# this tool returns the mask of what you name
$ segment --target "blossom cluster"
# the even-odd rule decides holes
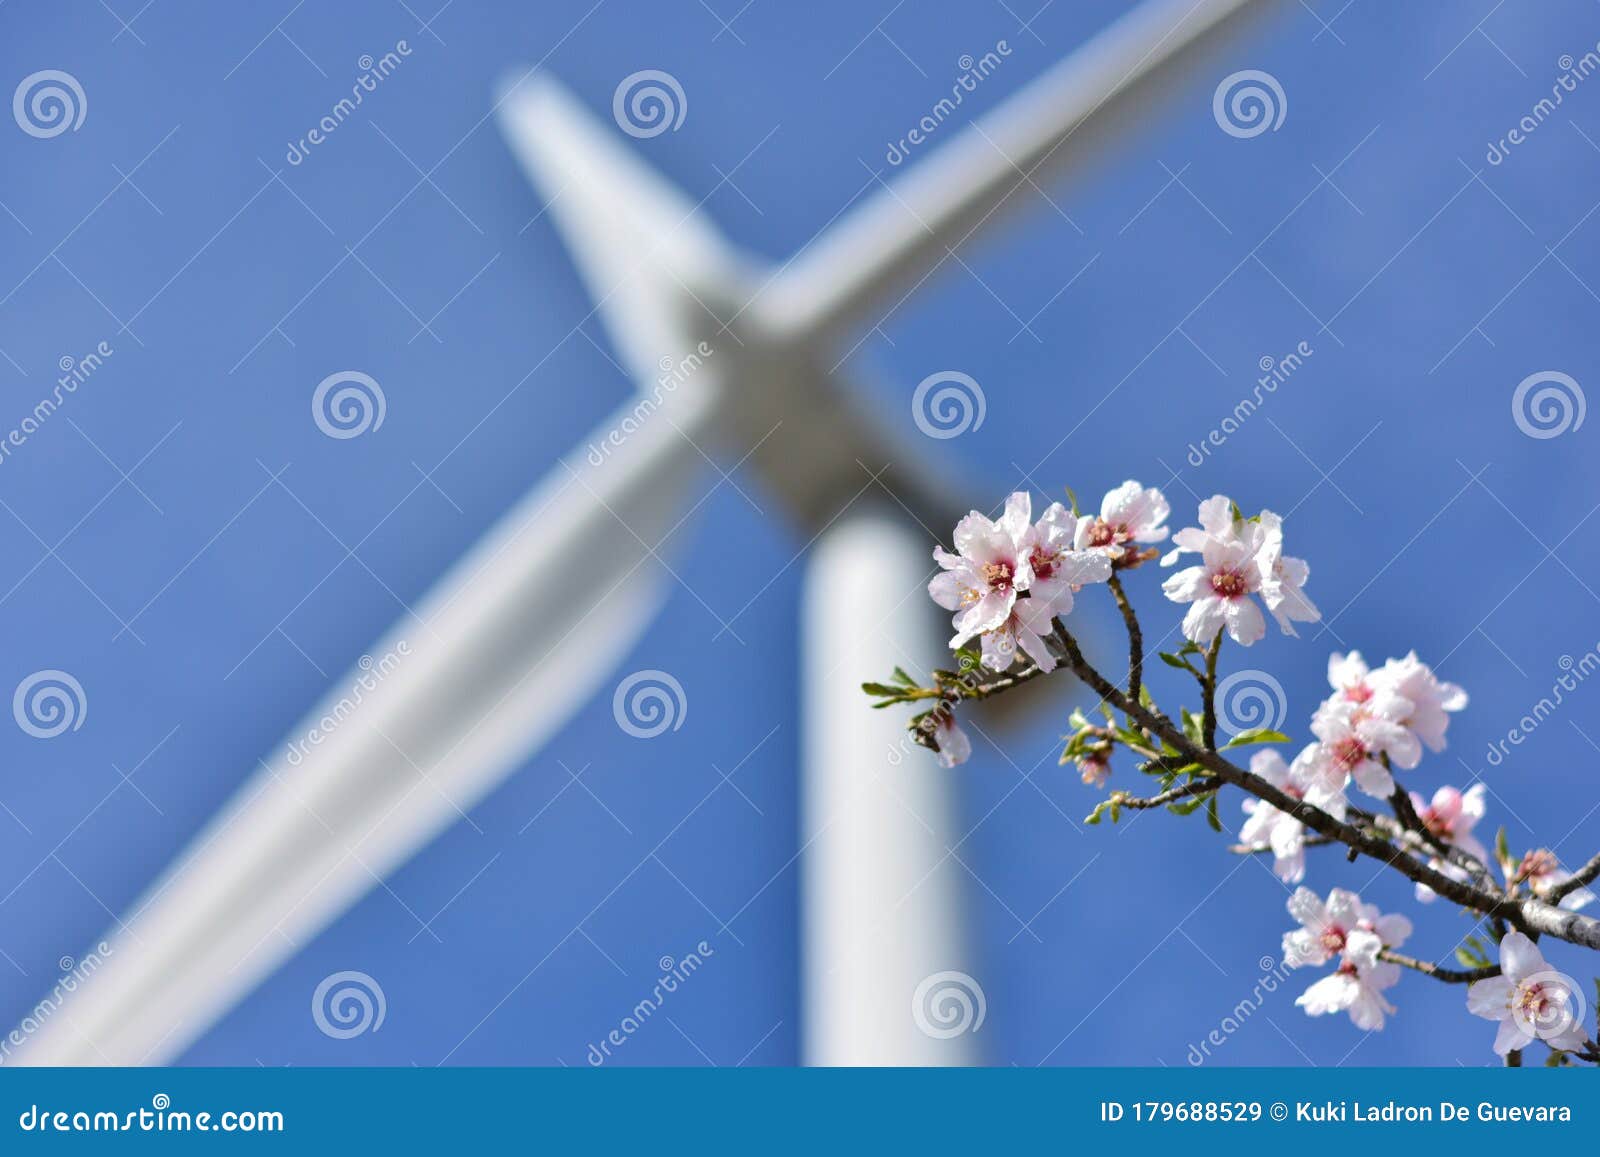
[[[1052,671],[1067,657],[1084,673],[1076,642],[1059,627],[1085,586],[1107,583],[1127,619],[1134,652],[1127,695],[1105,690],[1104,727],[1077,714],[1063,763],[1075,759],[1087,784],[1104,786],[1119,743],[1144,757],[1141,771],[1160,777],[1162,794],[1145,801],[1115,791],[1089,821],[1106,808],[1164,806],[1185,815],[1204,804],[1217,829],[1216,785],[1226,777],[1192,755],[1195,745],[1214,751],[1216,668],[1222,636],[1249,647],[1266,636],[1268,615],[1286,636],[1322,617],[1306,591],[1308,562],[1285,553],[1283,518],[1268,509],[1248,517],[1224,494],[1199,502],[1196,526],[1169,531],[1170,504],[1161,492],[1130,479],[1105,495],[1095,515],[1052,501],[1035,520],[1031,494],[1011,493],[997,519],[974,510],[955,526],[952,552],[937,546],[929,595],[952,616],[952,645],[965,664],[1003,676],[1019,663],[1031,664],[1013,680],[1000,678],[982,694]],[[1440,786],[1428,797],[1398,787],[1395,772],[1416,770],[1426,752],[1444,752],[1451,717],[1469,703],[1463,688],[1441,678],[1413,652],[1373,667],[1355,650],[1331,655],[1327,667],[1329,693],[1311,715],[1309,741],[1289,760],[1269,746],[1252,755],[1240,850],[1271,852],[1275,874],[1288,886],[1304,880],[1310,834],[1301,813],[1327,833],[1322,815],[1383,832],[1453,883],[1496,892],[1489,873],[1497,864],[1505,879],[1504,896],[1548,897],[1560,887],[1559,906],[1574,911],[1595,901],[1545,848],[1514,857],[1501,837],[1492,854],[1476,833],[1486,813],[1486,786]],[[1311,1016],[1345,1011],[1358,1028],[1376,1031],[1395,1010],[1386,997],[1405,966],[1442,976],[1445,971],[1394,953],[1412,933],[1411,923],[1337,887],[1325,899],[1299,886],[1287,904],[1299,927],[1283,937],[1286,967],[1333,966],[1295,1002]],[[1473,938],[1473,972],[1446,978],[1469,983],[1468,1011],[1501,1024],[1494,1048],[1503,1055],[1535,1041],[1594,1060],[1570,978],[1551,971],[1527,935],[1498,925],[1500,964],[1494,967]],[[1161,658],[1199,678],[1206,697],[1204,721],[1183,711],[1183,734],[1154,707],[1140,681],[1141,635],[1118,575],[1158,558],[1164,568],[1198,555],[1162,583],[1164,597],[1187,608],[1181,624],[1185,648]],[[972,750],[953,709],[973,689],[938,682],[930,693],[897,669],[898,686],[866,685],[889,702],[934,698],[937,705],[916,719],[945,767],[965,762]],[[1351,789],[1390,803],[1399,827],[1351,803]],[[1282,741],[1276,732],[1254,731],[1228,745]],[[1416,899],[1431,902],[1434,890],[1416,882]],[[1127,723],[1116,721],[1110,702],[1121,702]],[[1205,654],[1203,673],[1186,657]],[[1282,808],[1257,795],[1295,801]]]
[[[1332,655],[1327,668],[1332,694],[1318,706],[1310,725],[1315,738],[1288,765],[1276,751],[1267,749],[1254,755],[1250,769],[1296,800],[1303,800],[1342,820],[1349,806],[1347,792],[1351,784],[1368,794],[1388,800],[1396,792],[1391,767],[1411,769],[1419,764],[1424,746],[1435,752],[1444,750],[1449,714],[1466,706],[1467,694],[1457,685],[1442,681],[1412,653],[1372,671],[1358,652]],[[1288,883],[1298,883],[1304,876],[1303,825],[1291,815],[1263,801],[1247,800],[1244,805],[1249,817],[1240,835],[1246,842],[1271,846],[1277,872]],[[1471,831],[1484,812],[1481,786],[1464,794],[1453,788],[1442,788],[1431,805],[1412,795],[1412,803],[1437,838],[1486,864],[1489,859]],[[1466,875],[1455,865],[1435,860],[1434,865],[1463,879]]]

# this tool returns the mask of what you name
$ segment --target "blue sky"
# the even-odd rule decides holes
[[[1122,5],[675,3],[311,3],[253,8],[13,0],[0,9],[0,77],[8,90],[42,68],[76,76],[89,102],[81,128],[50,139],[0,131],[0,403],[19,420],[50,387],[62,358],[115,350],[65,407],[0,465],[0,686],[47,668],[73,672],[91,705],[83,727],[46,743],[0,727],[0,1016],[14,1021],[141,891],[321,693],[453,559],[628,392],[557,236],[487,116],[500,73],[538,60],[604,116],[619,79],[643,68],[671,72],[689,99],[680,130],[631,144],[746,248],[782,260],[860,192],[886,151],[956,80],[960,59],[1007,41],[1013,51],[960,110],[961,120],[995,105],[1111,20]],[[987,507],[1020,482],[1096,495],[1128,476],[1165,487],[1182,516],[1213,491],[1284,512],[1328,629],[1265,641],[1247,657],[1283,683],[1297,739],[1319,698],[1328,651],[1355,646],[1375,658],[1415,649],[1474,698],[1414,783],[1486,781],[1492,824],[1582,861],[1600,845],[1594,765],[1600,730],[1588,685],[1497,768],[1483,754],[1599,639],[1593,426],[1531,439],[1512,420],[1511,393],[1529,374],[1558,370],[1589,386],[1600,332],[1595,270],[1600,81],[1587,80],[1498,165],[1485,156],[1600,36],[1600,14],[1579,0],[1523,7],[1286,3],[1079,182],[1043,182],[1030,207],[883,317],[848,360],[880,382],[872,402],[903,423],[914,382],[954,366],[983,384],[989,411],[982,429],[925,447]],[[658,961],[708,940],[717,954],[661,1022],[629,1040],[625,1063],[792,1063],[797,1057],[795,618],[801,536],[708,473],[709,499],[674,539],[684,583],[625,664],[673,671],[693,704],[685,727],[642,746],[597,702],[491,797],[311,944],[187,1053],[202,1064],[572,1064],[638,1000]],[[1283,888],[1259,864],[1231,859],[1204,824],[1157,813],[1120,828],[1077,829],[1096,796],[1053,760],[1069,706],[1064,699],[978,753],[962,777],[991,1062],[1175,1064],[1250,991],[1286,925]],[[1390,1030],[1367,1040],[1344,1020],[1309,1022],[1291,1006],[1298,976],[1216,1052],[1219,1064],[1484,1063],[1492,1029],[1464,1015],[1462,992],[1406,978]],[[317,381],[353,366],[381,381],[389,404],[382,431],[349,441],[324,438],[306,414]],[[380,978],[390,1009],[381,1033],[330,1041],[305,1013],[318,980],[348,968]],[[1225,74],[1250,67],[1277,77],[1289,106],[1278,130],[1238,140],[1212,119],[1211,92]],[[400,39],[413,51],[352,119],[293,167],[284,151]],[[1185,456],[1252,389],[1259,361],[1311,348],[1290,382],[1198,467]],[[1385,907],[1409,905],[1409,885],[1320,859],[1310,882],[1355,887]],[[1467,925],[1442,904],[1417,915],[1416,952],[1443,957]],[[1153,635],[1177,623],[1146,571],[1132,586]],[[1557,947],[1550,959],[1584,978],[1588,963]]]

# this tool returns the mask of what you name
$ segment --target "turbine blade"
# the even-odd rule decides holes
[[[1005,209],[1036,194],[1027,186],[1050,170],[1075,169],[1136,129],[1155,112],[1157,93],[1195,71],[1198,51],[1213,50],[1238,32],[1246,9],[1266,7],[1255,0],[1148,0],[885,186],[880,186],[801,254],[757,300],[757,311],[787,333],[806,336],[829,332],[863,316],[895,288],[914,283]]]
[[[631,401],[594,432],[590,446],[606,450],[568,459],[505,516],[371,652],[372,664],[351,670],[290,735],[109,939],[115,949],[16,1055],[24,1064],[146,1065],[171,1060],[278,965],[520,766],[595,693],[654,616],[664,580],[654,551],[680,522],[702,457],[693,443],[711,424],[712,392],[679,390],[667,406],[642,417]],[[608,437],[626,418],[633,431],[617,445]]]
[[[684,335],[693,316],[696,295],[737,281],[738,260],[692,201],[639,159],[610,124],[601,122],[557,82],[538,73],[504,90],[498,109],[500,126],[513,152],[539,192],[575,260],[580,275],[625,366],[639,384],[656,380],[662,357],[679,358],[686,353]]]

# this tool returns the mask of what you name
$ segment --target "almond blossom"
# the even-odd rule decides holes
[[[1085,525],[1060,503],[1052,503],[1037,523],[1025,531],[1019,544],[1027,559],[1031,576],[1030,595],[1051,605],[1057,614],[1066,614],[1072,609],[1075,591],[1084,584],[1107,581],[1112,572],[1112,559],[1106,552],[1079,548],[1075,544]]]
[[[1457,684],[1440,681],[1430,667],[1420,661],[1414,650],[1402,659],[1390,659],[1374,676],[1379,685],[1410,705],[1410,711],[1395,719],[1413,732],[1435,753],[1444,750],[1449,713],[1463,709],[1468,703],[1467,693]]]
[[[1199,526],[1180,529],[1172,536],[1173,548],[1161,557],[1160,563],[1165,568],[1175,564],[1183,553],[1200,553],[1209,539],[1227,540],[1238,537],[1237,530],[1243,523],[1235,519],[1233,502],[1225,496],[1215,495],[1199,503],[1198,514]]]
[[[1183,528],[1173,537],[1174,549],[1162,557],[1162,565],[1173,565],[1183,553],[1199,552],[1202,562],[1177,573],[1163,584],[1163,592],[1174,602],[1192,604],[1183,621],[1183,635],[1197,644],[1210,644],[1224,627],[1235,641],[1250,646],[1265,634],[1265,619],[1250,595],[1259,595],[1285,634],[1295,635],[1293,623],[1315,621],[1321,614],[1301,590],[1310,572],[1306,562],[1282,554],[1282,518],[1268,510],[1252,521],[1237,517],[1235,505],[1224,495],[1216,495],[1199,504],[1200,527]]]
[[[1313,717],[1311,729],[1320,742],[1324,771],[1330,778],[1341,781],[1348,774],[1362,791],[1379,798],[1388,798],[1395,791],[1395,784],[1385,760],[1406,769],[1414,768],[1421,759],[1421,745],[1409,730],[1391,718],[1393,714],[1409,710],[1409,704],[1386,692],[1381,692],[1366,703],[1356,703],[1346,699],[1332,698],[1324,702]]]
[[[1309,566],[1304,560],[1283,555],[1282,517],[1264,510],[1260,516],[1262,539],[1257,561],[1261,574],[1261,594],[1282,631],[1291,636],[1297,636],[1292,622],[1313,622],[1321,619],[1320,612],[1305,594],[1302,589],[1309,576]]]
[[[1581,1022],[1583,1003],[1572,978],[1551,969],[1534,943],[1522,932],[1511,930],[1504,936],[1499,945],[1502,975],[1470,984],[1467,994],[1468,1012],[1500,1024],[1493,1048],[1501,1056],[1525,1047],[1537,1039],[1558,1050],[1570,1051],[1582,1049],[1588,1038]]]
[[[1331,655],[1328,662],[1328,680],[1331,687],[1343,699],[1363,705],[1377,693],[1371,678],[1371,672],[1359,651],[1351,651],[1346,654],[1336,652]]]
[[[1332,888],[1325,902],[1307,887],[1299,887],[1291,896],[1286,907],[1302,927],[1284,935],[1282,946],[1284,962],[1288,967],[1325,964],[1336,956],[1342,958],[1376,956],[1381,949],[1398,947],[1411,935],[1412,927],[1410,920],[1399,914],[1384,914],[1374,905],[1363,903],[1357,894],[1341,888]]]
[[[1536,849],[1525,854],[1517,869],[1513,879],[1526,881],[1535,894],[1542,896],[1551,889],[1569,880],[1572,874],[1561,867],[1553,852],[1546,849]],[[1595,901],[1596,895],[1587,888],[1579,888],[1562,898],[1558,906],[1568,910],[1576,911]]]
[[[953,711],[947,707],[935,711],[929,718],[933,721],[932,737],[936,747],[938,764],[942,767],[949,768],[965,763],[970,757],[972,750],[970,739],[956,721]]]
[[[1485,786],[1479,783],[1464,793],[1451,786],[1443,786],[1436,790],[1430,803],[1414,792],[1410,794],[1413,808],[1426,829],[1444,843],[1459,850],[1486,865],[1491,862],[1488,852],[1472,832],[1485,813]],[[1464,869],[1439,858],[1429,860],[1429,866],[1453,879],[1464,880],[1469,877]],[[1415,897],[1422,902],[1431,902],[1437,895],[1427,885],[1419,883],[1415,885]]]
[[[1382,915],[1374,905],[1363,904],[1355,893],[1333,888],[1326,903],[1304,886],[1292,895],[1287,907],[1303,927],[1283,936],[1284,963],[1290,967],[1323,964],[1338,959],[1335,971],[1309,987],[1295,1002],[1312,1017],[1347,1010],[1355,1026],[1369,1031],[1383,1028],[1386,1015],[1396,1011],[1381,994],[1399,981],[1400,966],[1379,959],[1382,948],[1400,945],[1411,933],[1411,923],[1401,915]]]
[[[1171,601],[1192,604],[1181,623],[1184,636],[1197,644],[1209,645],[1224,627],[1236,642],[1248,647],[1265,634],[1265,621],[1260,609],[1249,597],[1260,590],[1261,580],[1256,561],[1255,527],[1245,538],[1208,538],[1202,548],[1202,564],[1188,568],[1168,578],[1163,585],[1163,592]]]
[[[1060,613],[1059,607],[1035,596],[1017,600],[1011,613],[1002,624],[982,635],[982,661],[984,666],[999,673],[1009,669],[1020,651],[1033,660],[1041,672],[1048,673],[1055,669],[1058,661],[1046,643],[1046,637],[1053,631],[1055,614]]]
[[[1370,1031],[1381,1030],[1385,1024],[1385,1017],[1398,1011],[1381,994],[1399,982],[1401,968],[1393,963],[1377,960],[1375,956],[1345,959],[1334,972],[1311,985],[1295,1002],[1312,1017],[1346,1010],[1356,1027]]]
[[[929,583],[929,594],[941,607],[955,612],[951,622],[956,632],[949,644],[958,648],[976,635],[999,626],[1009,617],[1019,592],[1028,590],[1032,576],[1027,554],[1020,545],[1031,521],[1031,496],[1024,491],[1010,494],[1003,515],[997,522],[974,510],[959,522],[954,530],[955,555],[935,547],[933,557],[944,570]]]
[[[1128,480],[1104,496],[1098,517],[1086,517],[1077,523],[1075,544],[1078,550],[1094,549],[1114,560],[1124,557],[1126,543],[1153,543],[1165,540],[1170,532],[1165,525],[1171,506],[1159,489],[1142,487],[1137,481]]]
[[[1347,806],[1342,784],[1331,785],[1322,770],[1316,744],[1304,748],[1291,764],[1287,764],[1275,749],[1265,749],[1252,756],[1249,770],[1297,800],[1303,800],[1342,820]],[[1270,846],[1275,858],[1274,871],[1286,883],[1299,883],[1305,875],[1304,825],[1290,814],[1263,800],[1247,799],[1242,806],[1249,817],[1240,829],[1239,839],[1246,844]]]
[[[1376,671],[1370,669],[1358,650],[1345,654],[1335,653],[1329,658],[1328,679],[1338,698],[1365,706],[1385,692],[1392,697],[1380,706],[1367,708],[1406,727],[1433,752],[1444,751],[1448,714],[1463,709],[1469,701],[1466,692],[1456,684],[1440,681],[1430,667],[1420,661],[1414,651],[1402,659],[1390,659]]]
[[[1098,788],[1104,787],[1111,772],[1110,762],[1111,744],[1105,744],[1090,750],[1076,760],[1076,764],[1080,772],[1082,782],[1087,786]]]

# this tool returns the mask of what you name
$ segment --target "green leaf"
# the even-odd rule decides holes
[[[899,698],[902,693],[903,688],[886,684],[873,682],[865,682],[861,684],[863,691],[870,695]]]
[[[1495,855],[1504,864],[1510,864],[1512,859],[1505,827],[1501,826],[1497,833],[1495,841]]]
[[[1063,489],[1069,500],[1070,509],[1075,518],[1080,514],[1078,501],[1072,488],[1064,486]]]
[[[1154,709],[1154,704],[1153,697],[1149,689],[1148,685],[1141,684],[1140,688],[1139,701],[1141,705],[1147,709]]]
[[[1204,744],[1201,719],[1193,714],[1186,706],[1180,709],[1184,735],[1194,744],[1200,747]]]
[[[1224,830],[1218,814],[1217,793],[1212,793],[1207,796],[1207,817],[1208,823],[1213,830],[1220,833]]]
[[[1180,655],[1202,654],[1202,648],[1196,643],[1192,641],[1186,641],[1183,647],[1176,653]]]
[[[1193,673],[1195,669],[1184,659],[1175,654],[1164,652],[1158,652],[1158,656],[1163,662],[1172,667],[1192,672]]]
[[[920,686],[915,679],[899,666],[895,666],[893,670],[893,676],[896,681],[904,686],[914,688]]]
[[[1224,746],[1224,749],[1264,743],[1290,743],[1289,737],[1275,730],[1264,728],[1254,728],[1240,732]]]

